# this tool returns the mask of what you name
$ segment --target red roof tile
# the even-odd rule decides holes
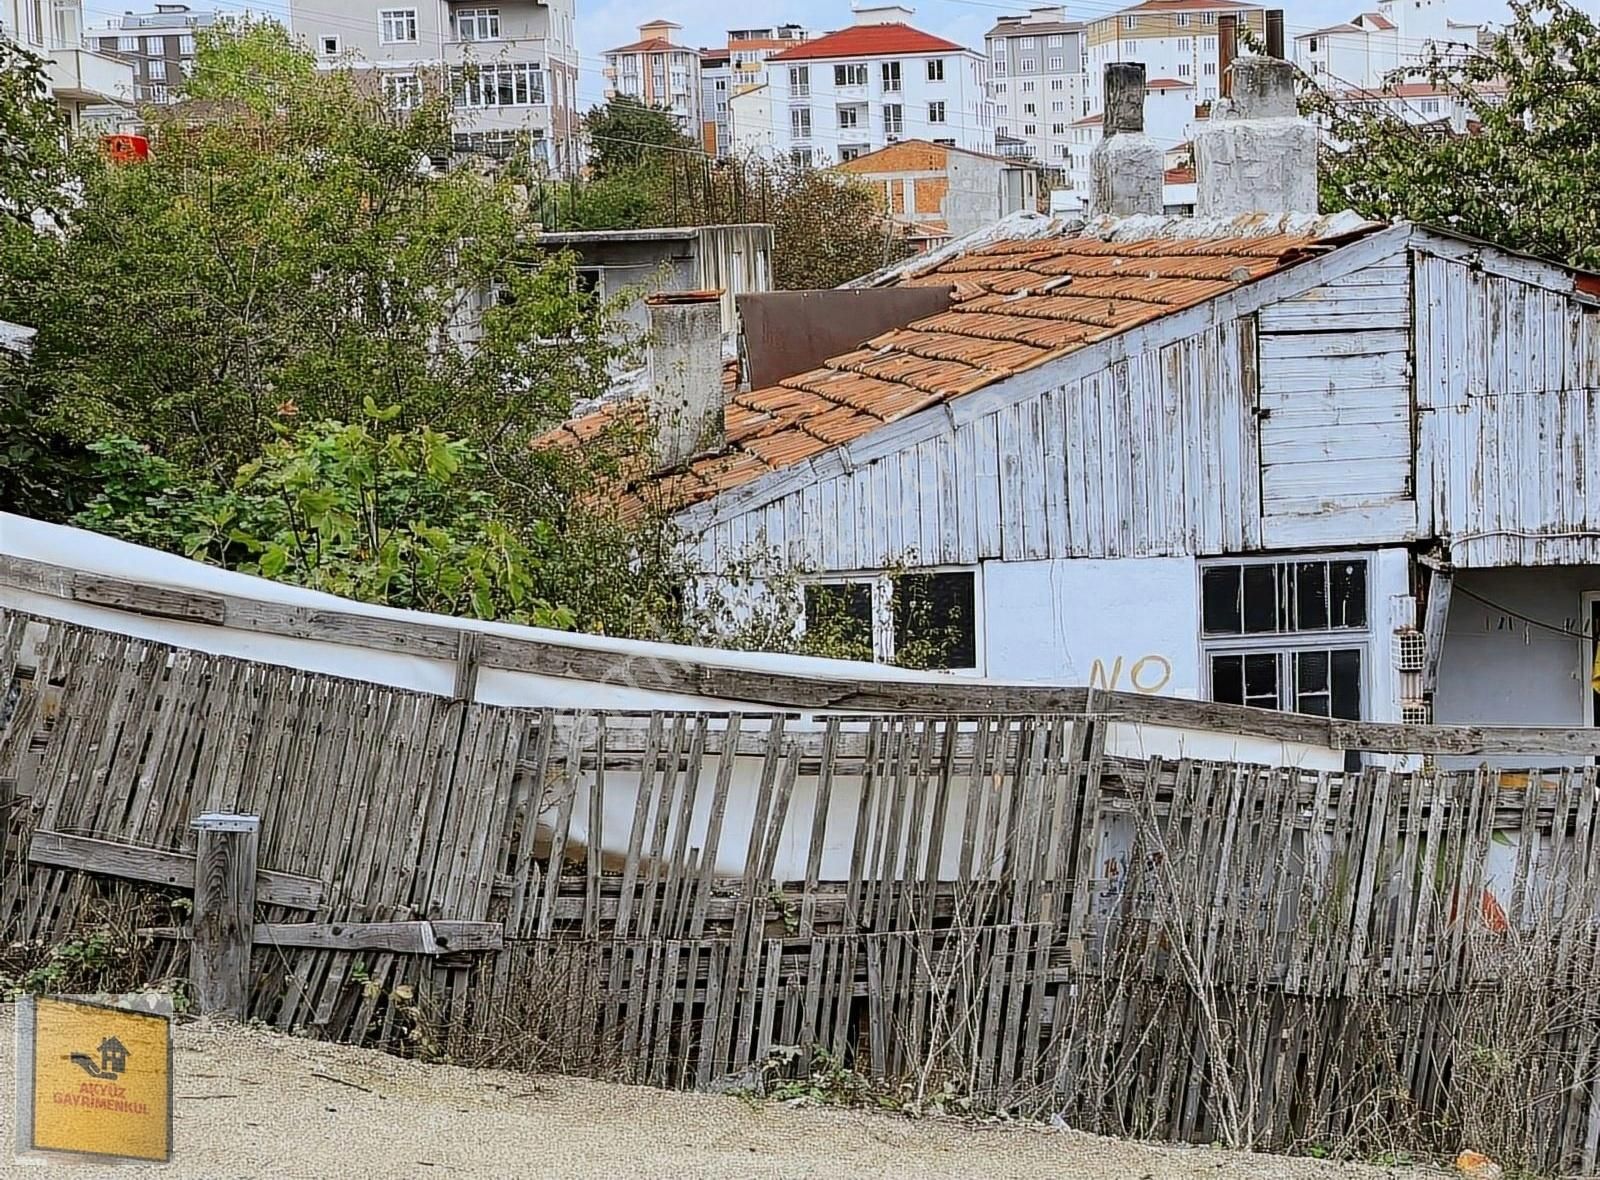
[[[921,31],[902,23],[881,24],[854,26],[807,41],[767,59],[774,62],[786,62],[823,59],[854,58],[955,51],[965,52],[965,46]]]
[[[650,38],[604,51],[606,55],[630,53],[644,53],[678,51],[685,52],[695,52],[687,47],[675,44],[663,38]]]
[[[1175,78],[1157,78],[1147,82],[1146,87],[1147,91],[1152,90],[1179,89],[1194,89],[1193,83]]]
[[[886,333],[772,387],[733,394],[725,415],[725,449],[669,474],[640,482],[637,468],[615,496],[625,513],[637,514],[649,506],[678,510],[771,471],[797,464],[893,422],[1274,273],[1323,249],[1312,235],[1172,237],[1117,241],[1091,235],[994,241],[900,278],[905,285],[956,284],[955,301],[948,310]],[[614,404],[547,434],[537,445],[575,445],[627,418]]]

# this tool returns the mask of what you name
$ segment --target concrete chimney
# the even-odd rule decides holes
[[[725,437],[722,374],[721,291],[667,291],[646,298],[650,322],[648,405],[656,438],[656,462],[661,469],[679,466],[696,454],[721,449]]]
[[[1248,55],[1236,58],[1231,67],[1231,97],[1215,104],[1210,121],[1193,135],[1197,190],[1196,215],[1204,217],[1228,217],[1250,213],[1317,213],[1317,134],[1313,124],[1299,116],[1294,87],[1294,68],[1289,62],[1274,58]]]
[[[1108,63],[1104,70],[1104,116],[1102,140],[1090,152],[1091,186],[1089,208],[1091,215],[1110,214],[1119,216],[1163,213],[1164,156],[1161,147],[1144,133],[1145,67],[1142,63]]]

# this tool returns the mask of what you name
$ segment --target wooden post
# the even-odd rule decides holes
[[[4,879],[9,835],[17,800],[16,779],[8,777],[0,777],[0,879]]]
[[[248,1006],[250,950],[253,944],[259,826],[259,816],[205,812],[192,823],[199,832],[195,875],[193,932],[190,971],[200,1012],[243,1020]]]

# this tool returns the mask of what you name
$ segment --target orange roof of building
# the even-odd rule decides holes
[[[1172,185],[1191,184],[1196,183],[1196,173],[1193,166],[1179,166],[1164,170],[1164,182]]]
[[[954,399],[1176,311],[1188,308],[1290,266],[1327,247],[1310,233],[1256,236],[1164,237],[1119,242],[1092,235],[1001,239],[911,270],[899,280],[906,286],[954,285],[950,309],[879,335],[853,350],[768,388],[738,393],[725,406],[726,448],[652,479],[639,470],[617,500],[623,512],[640,513],[649,505],[676,511],[776,470],[789,467],[929,407]],[[628,417],[631,402],[615,402],[548,432],[534,444],[541,447],[583,444]]]
[[[1396,24],[1379,13],[1373,12],[1361,14],[1361,19],[1375,29],[1385,31],[1397,28]]]
[[[1221,2],[1217,0],[1144,0],[1144,2],[1120,10],[1112,15],[1142,12],[1190,11],[1215,10],[1219,11],[1252,10],[1260,9],[1259,5],[1249,3]]]
[[[695,52],[686,47],[675,44],[664,38],[655,37],[639,41],[626,45],[604,51],[606,55],[610,55],[626,53],[643,53],[677,51],[688,52]]]
[[[871,57],[955,51],[968,52],[961,44],[921,31],[903,23],[879,24],[854,26],[801,43],[767,60],[782,62],[822,59]]]
[[[1147,91],[1152,90],[1175,89],[1194,89],[1193,83],[1178,78],[1157,78],[1147,82],[1146,87]]]

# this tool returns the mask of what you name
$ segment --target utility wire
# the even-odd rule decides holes
[[[1452,592],[1461,594],[1492,610],[1531,626],[1569,638],[1591,639],[1595,638],[1594,632],[1586,630],[1574,631],[1563,626],[1557,626],[1529,616],[1490,599],[1456,583],[1452,588]]]

